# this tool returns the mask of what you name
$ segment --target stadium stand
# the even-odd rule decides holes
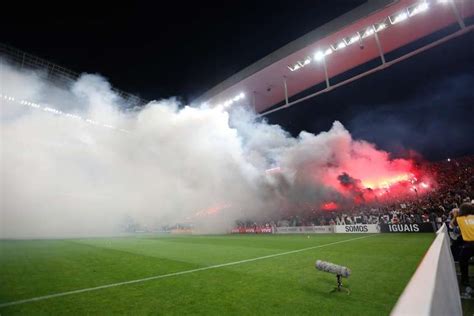
[[[339,224],[343,225],[358,224],[412,224],[433,223],[437,230],[443,222],[450,222],[452,216],[451,212],[454,208],[458,208],[463,202],[469,202],[474,199],[474,155],[455,159],[448,159],[441,161],[428,163],[424,166],[430,174],[433,174],[437,182],[436,189],[427,194],[418,196],[393,199],[389,201],[354,205],[353,207],[330,211],[324,210],[314,210],[310,212],[294,214],[278,219],[266,219],[261,221],[245,220],[238,222],[236,226],[243,227],[263,226],[268,225],[276,227],[323,226]]]
[[[233,232],[238,233],[247,232],[246,227],[273,227],[273,233],[299,233],[310,234],[314,233],[343,232],[340,227],[367,226],[367,231],[344,231],[348,232],[397,232],[433,232],[437,230],[437,236],[423,259],[392,312],[392,315],[462,315],[461,297],[470,300],[473,292],[468,273],[468,263],[473,254],[469,238],[462,240],[464,235],[455,224],[457,216],[464,215],[459,209],[469,209],[465,216],[472,214],[474,195],[474,155],[455,159],[447,159],[443,161],[428,163],[425,167],[435,176],[438,186],[428,194],[410,199],[402,199],[390,203],[374,205],[357,205],[349,209],[328,212],[321,210],[307,216],[295,215],[276,221],[259,222],[251,221],[241,221]],[[463,280],[458,281],[456,270],[462,270]],[[384,231],[388,227],[399,230]],[[460,264],[460,269],[456,269],[456,264]],[[369,230],[378,227],[379,231]],[[249,233],[259,233],[255,230]],[[416,226],[416,231],[411,230]],[[469,251],[463,251],[467,247]]]
[[[77,80],[81,74],[63,67],[55,63],[50,62],[46,60],[2,43],[0,43],[0,59],[3,59],[9,62],[10,64],[15,65],[21,69],[26,68],[28,69],[44,71],[48,80],[58,85],[67,85]],[[112,87],[114,92],[126,101],[130,108],[143,105],[148,103],[148,101],[137,96]]]

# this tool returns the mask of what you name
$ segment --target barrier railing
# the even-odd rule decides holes
[[[450,248],[450,242],[447,229],[444,223],[437,233],[437,236],[399,299],[391,314],[392,316],[421,315],[462,315],[462,308],[458,284],[453,257]]]

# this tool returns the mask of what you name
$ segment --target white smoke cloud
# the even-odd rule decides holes
[[[353,141],[348,131],[337,121],[329,132],[316,135],[305,133],[294,139],[280,127],[257,121],[254,114],[241,108],[228,112],[218,108],[180,106],[175,99],[151,102],[139,111],[123,111],[126,102],[115,94],[106,80],[98,75],[83,75],[68,87],[56,86],[44,79],[44,73],[29,71],[21,71],[1,62],[0,94],[14,97],[16,101],[0,98],[0,121],[1,125],[0,152],[1,156],[0,169],[0,238],[86,236],[118,234],[127,217],[152,229],[167,224],[192,222],[204,232],[225,232],[240,218],[255,218],[274,215],[277,219],[280,211],[297,201],[316,203],[336,194],[334,188],[323,184],[323,178],[333,166],[337,167],[351,159],[353,151],[379,153],[371,144]],[[44,111],[44,106],[61,110],[60,115]],[[276,166],[281,167],[281,172],[272,174],[265,171]],[[42,106],[37,108],[20,103],[26,100]],[[206,215],[206,209],[217,209],[216,214]],[[310,168],[313,176],[303,175]],[[74,119],[71,115],[81,116],[84,120]],[[380,159],[389,164],[388,157]]]

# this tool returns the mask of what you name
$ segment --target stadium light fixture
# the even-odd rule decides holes
[[[319,51],[314,54],[314,59],[317,61],[322,61],[325,56],[325,54],[321,51]]]
[[[21,99],[20,104],[29,106],[35,108],[40,108],[40,106],[38,104],[24,100],[22,100]]]
[[[393,25],[394,25],[401,22],[409,18],[407,11],[405,10],[403,10],[403,11],[396,14],[392,16],[389,16],[390,23]]]
[[[43,111],[52,113],[55,114],[59,114],[57,115],[63,114],[63,112],[59,110],[53,108],[47,107],[43,107]]]
[[[370,26],[372,27],[369,27],[365,30],[358,33],[362,34],[362,38],[365,38],[370,36],[374,34],[375,30],[374,31],[374,27]]]
[[[85,119],[75,114],[67,113],[57,109],[52,106],[48,104],[43,104],[43,105],[25,100],[24,99],[20,100],[16,100],[15,97],[2,94],[0,97],[8,101],[17,103],[23,105],[28,106],[50,113],[69,118],[83,121],[93,125],[100,126],[115,130],[126,133],[130,133],[131,132],[124,129],[117,128],[113,126],[108,124],[104,124],[94,120],[90,119]],[[245,96],[242,92],[240,95],[239,93],[239,98],[243,98]]]
[[[360,37],[359,33],[356,33],[356,34],[350,37],[344,38],[343,40],[347,46],[352,44],[360,40],[361,36]]]
[[[429,8],[429,4],[425,1],[418,4],[408,8],[408,13],[409,17],[411,17],[428,10]]]
[[[333,53],[333,48],[329,47],[323,51],[317,51],[311,58],[310,56],[306,57],[303,61],[299,61],[295,64],[293,66],[289,65],[287,66],[289,70],[293,72],[294,71],[298,70],[308,65],[313,61],[321,61],[324,57],[329,55]]]
[[[227,108],[233,104],[234,103],[244,98],[245,98],[245,93],[241,92],[235,96],[234,97],[227,100],[222,103],[217,105],[217,107],[222,107]]]
[[[423,0],[400,11],[392,15],[387,17],[380,21],[371,25],[351,36],[343,39],[331,45],[325,50],[323,49],[317,52],[311,57],[307,57],[301,61],[297,61],[295,64],[287,66],[289,70],[293,72],[302,69],[313,61],[321,61],[326,56],[344,48],[364,38],[368,37],[385,29],[392,25],[394,25],[426,11],[430,8],[430,2]],[[440,3],[446,4],[453,0],[436,0]]]
[[[379,32],[386,28],[387,28],[387,23],[383,22],[381,23],[377,23],[374,25],[375,31],[375,32]]]
[[[343,40],[339,42],[332,45],[331,44],[331,48],[335,51],[337,51],[337,50],[345,48],[346,46],[345,42]]]
[[[292,70],[292,72],[297,70],[301,68],[302,67],[298,64],[300,63],[297,63],[292,66],[288,65],[287,67],[288,67],[291,72]]]
[[[82,117],[79,116],[74,114],[68,113],[64,116],[71,118],[79,120],[82,120]]]

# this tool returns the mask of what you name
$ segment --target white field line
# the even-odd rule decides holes
[[[0,304],[0,308],[5,307],[39,301],[45,300],[53,298],[88,292],[109,288],[125,285],[144,282],[152,280],[160,279],[197,272],[214,269],[246,263],[271,258],[296,253],[329,246],[352,241],[376,236],[375,234],[366,236],[353,238],[321,245],[314,246],[290,251],[253,258],[232,262],[220,264],[199,268],[155,276],[139,279],[103,285],[95,287],[80,289],[31,298],[16,301],[8,302]]]

